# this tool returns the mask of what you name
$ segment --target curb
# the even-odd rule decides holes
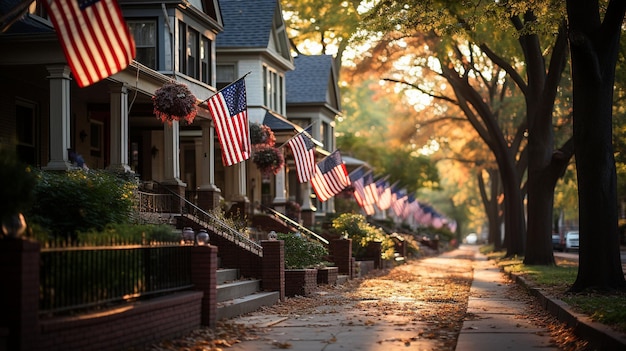
[[[581,338],[589,342],[590,346],[595,349],[604,350],[626,350],[626,334],[613,330],[609,326],[593,321],[586,315],[573,311],[569,305],[561,300],[544,294],[543,290],[533,286],[525,279],[521,276],[513,273],[502,272],[506,274],[518,284],[527,290],[530,294],[536,298],[544,310],[548,311],[552,315],[569,327],[573,329],[574,333]]]

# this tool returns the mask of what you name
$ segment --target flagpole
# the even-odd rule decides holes
[[[221,91],[243,79],[252,72],[250,70],[249,72],[245,74],[236,80],[223,87],[220,89],[215,93],[208,98],[204,100],[197,103],[198,106],[207,101],[213,97],[221,92]]]
[[[279,149],[286,145],[287,143],[300,134],[310,127],[314,125],[316,122],[315,120],[314,122],[310,124],[310,125],[303,129],[303,131],[299,132],[295,135],[289,138],[289,139],[279,146],[276,148],[280,148]],[[311,138],[309,133],[309,135],[310,139],[314,139],[312,137]]]
[[[7,30],[17,21],[21,18],[27,13],[27,9],[34,0],[24,0],[19,3],[14,5],[14,7],[0,17],[0,24],[2,25],[1,32],[3,33]]]

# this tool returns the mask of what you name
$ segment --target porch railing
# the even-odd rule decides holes
[[[149,223],[158,224],[169,223],[173,220],[171,212],[173,202],[173,198],[171,194],[155,193],[138,190],[136,197],[137,217],[140,223]]]
[[[93,308],[152,295],[188,289],[192,287],[191,276],[191,246],[172,245],[154,246],[133,245],[129,246],[41,248],[40,284],[40,297],[39,301],[41,314],[51,314]]]
[[[265,209],[270,212],[275,216],[283,220],[291,225],[307,236],[311,237],[326,245],[329,245],[329,241],[324,238],[316,233],[305,227],[284,214],[277,211],[269,207],[264,206]]]
[[[262,257],[262,246],[242,234],[214,215],[202,209],[192,202],[169,189],[165,187],[160,187],[163,189],[171,196],[172,201],[181,201],[182,205],[182,211],[181,215],[185,217],[221,237],[261,257]]]
[[[182,215],[186,217],[216,234],[261,257],[263,254],[262,246],[242,234],[217,217],[203,210],[188,200],[184,199],[183,211]]]

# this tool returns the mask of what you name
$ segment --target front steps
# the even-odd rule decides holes
[[[278,302],[279,298],[279,292],[264,292],[260,291],[260,280],[254,279],[240,279],[238,269],[217,269],[217,320],[232,318],[241,315],[257,310],[263,306],[270,306]]]

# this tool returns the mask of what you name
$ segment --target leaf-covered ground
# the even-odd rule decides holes
[[[466,313],[470,288],[472,281],[472,257],[443,257],[439,256],[410,261],[397,267],[374,271],[364,278],[353,279],[339,286],[321,286],[312,296],[287,298],[284,302],[254,312],[249,316],[279,316],[286,319],[296,319],[304,316],[341,315],[343,319],[336,319],[344,326],[393,326],[398,334],[372,341],[381,346],[403,345],[407,347],[416,346],[433,350],[454,350],[464,318],[471,319]],[[246,345],[262,339],[269,349],[295,349],[288,340],[274,340],[269,336],[271,327],[265,329],[239,323],[235,320],[220,321],[216,329],[200,328],[183,337],[172,340],[165,340],[146,349],[150,351],[211,351],[227,349],[237,344],[236,349],[248,349]],[[549,332],[553,346],[569,351],[586,350],[586,343],[576,338],[571,331],[535,304],[534,299],[519,287],[512,284],[509,293],[514,299],[527,302],[527,308],[519,318],[533,321],[534,325],[545,326]],[[325,342],[335,343],[334,336]],[[407,337],[406,331],[411,331],[413,336]]]

